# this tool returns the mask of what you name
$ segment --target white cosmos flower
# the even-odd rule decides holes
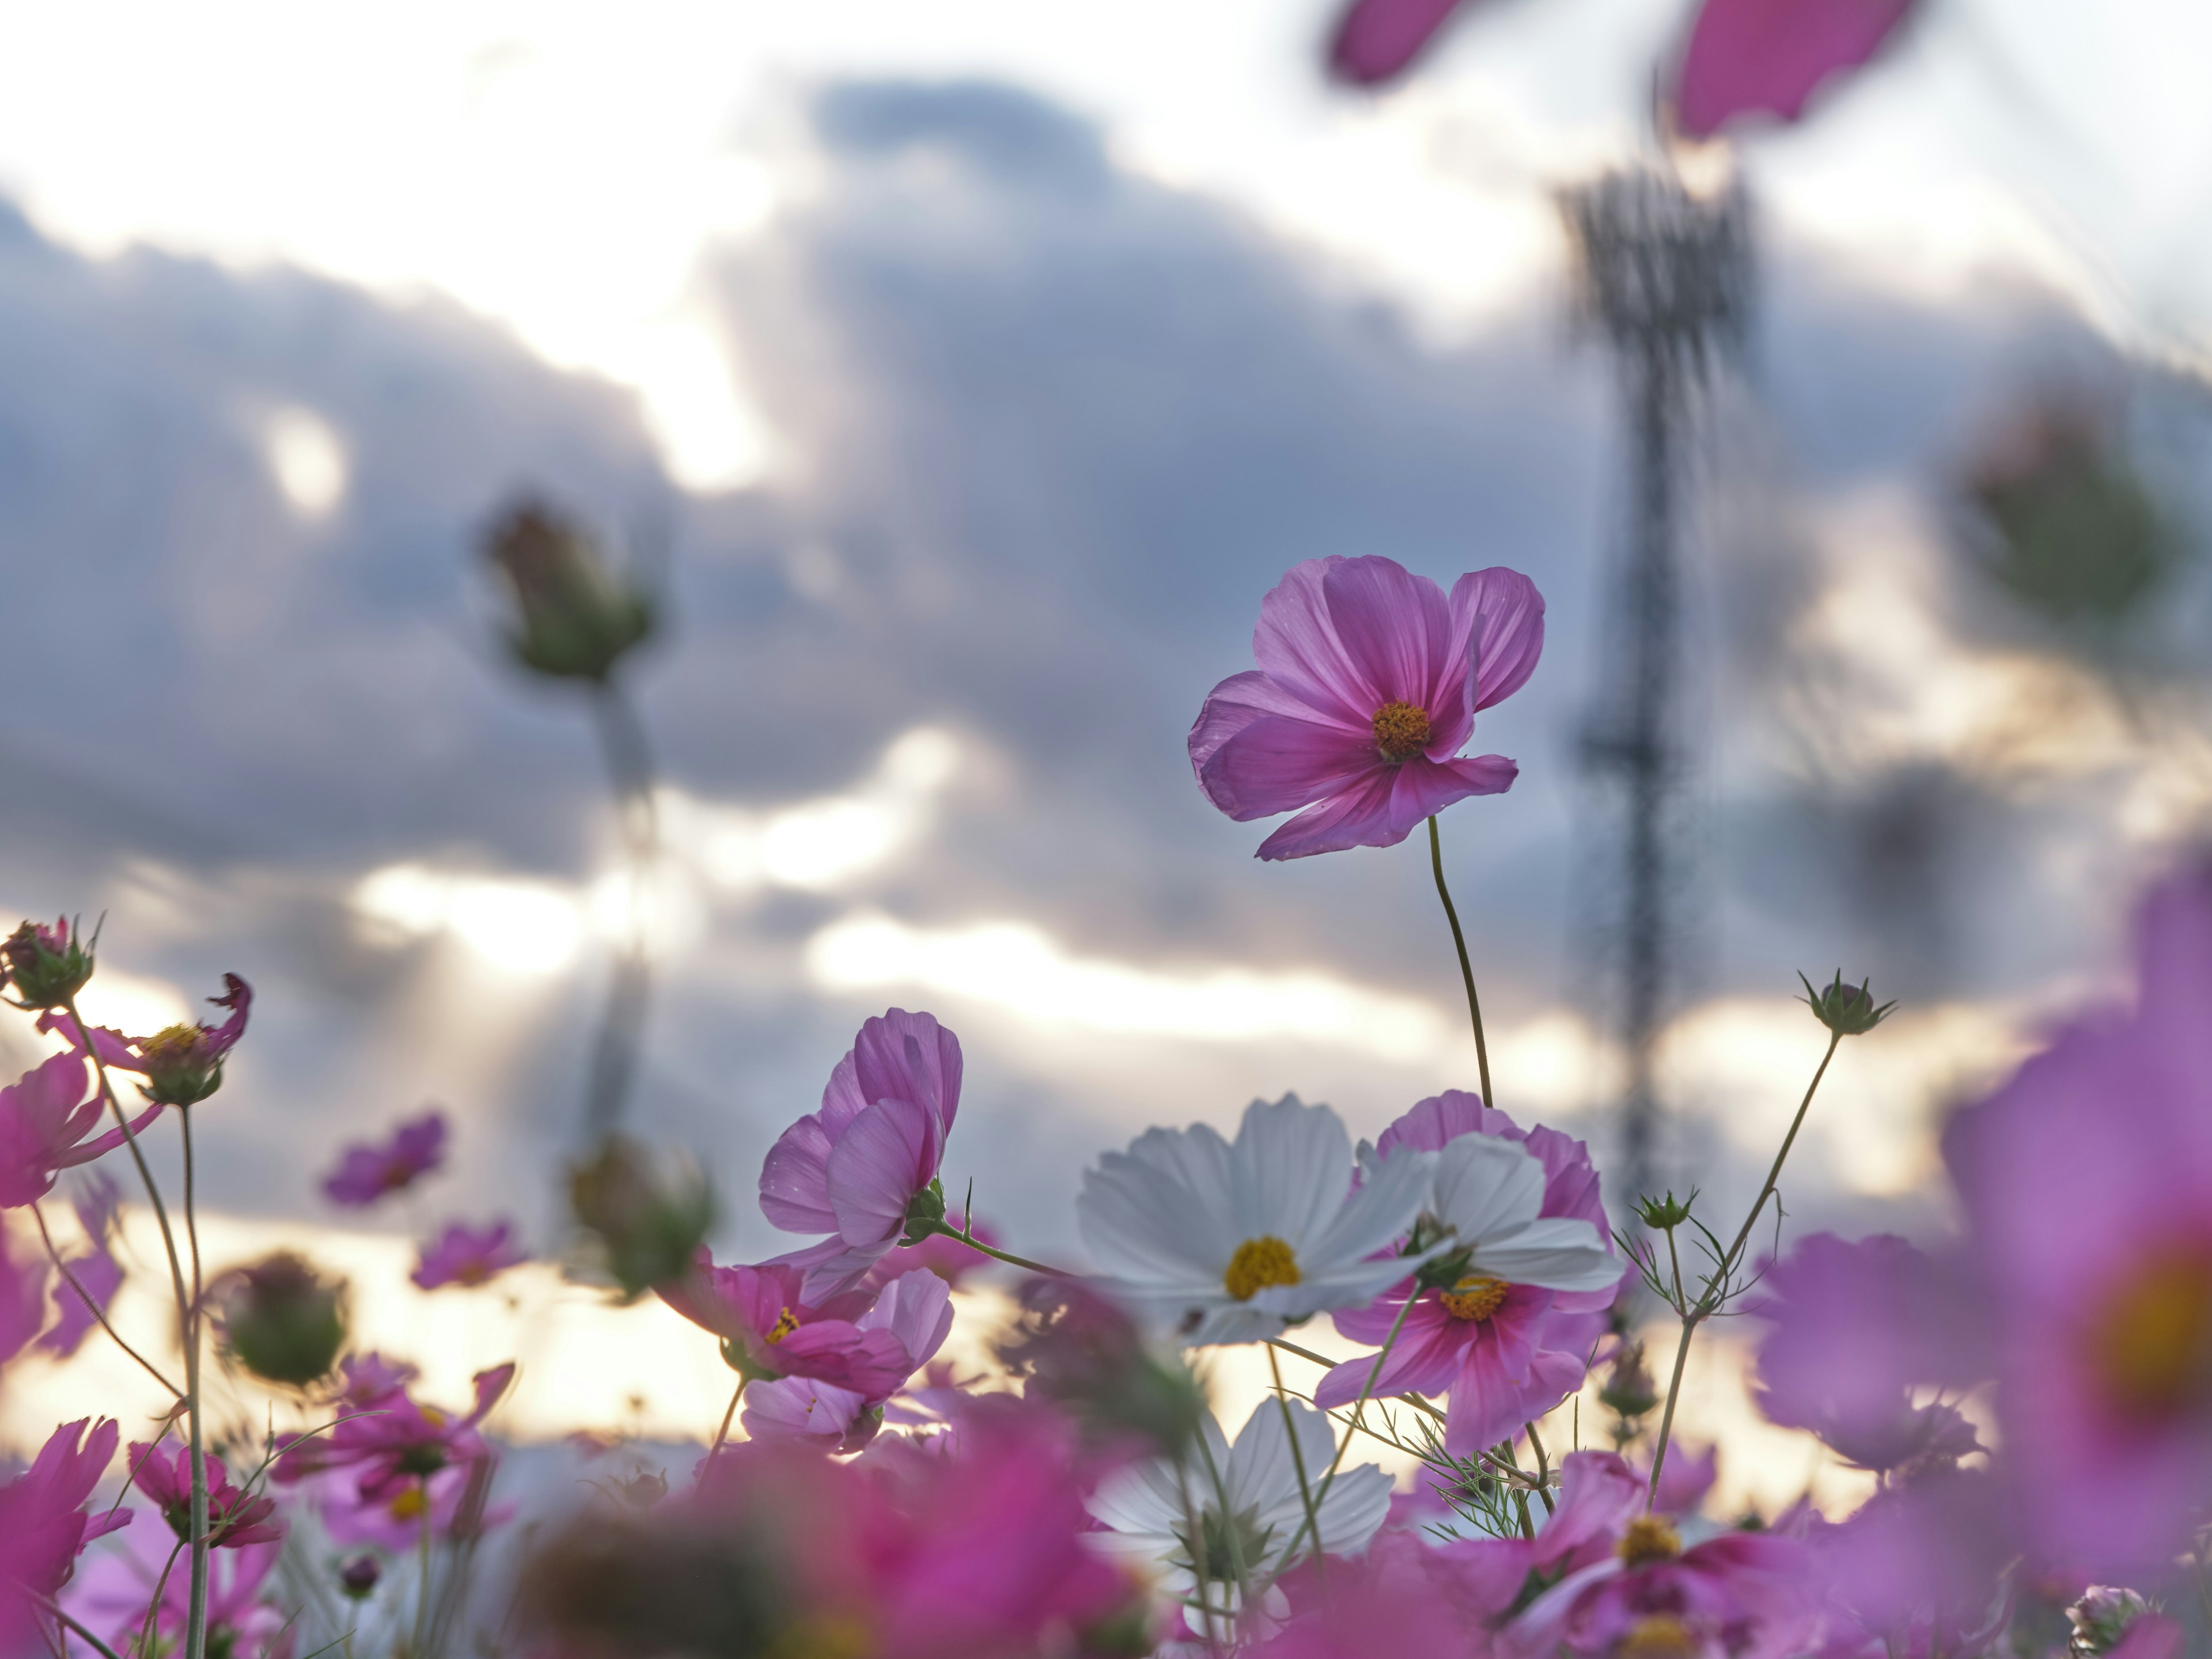
[[[1247,1109],[1233,1144],[1207,1126],[1150,1131],[1085,1174],[1077,1213],[1085,1243],[1118,1291],[1153,1315],[1184,1345],[1249,1342],[1268,1338],[1321,1311],[1364,1305],[1419,1266],[1418,1259],[1376,1256],[1408,1231],[1430,1187],[1428,1154],[1405,1146],[1373,1163],[1357,1192],[1350,1139],[1334,1111],[1287,1097],[1272,1104],[1255,1101]]]
[[[1182,1465],[1164,1457],[1123,1468],[1109,1475],[1086,1503],[1091,1514],[1109,1530],[1085,1535],[1093,1548],[1155,1571],[1164,1594],[1234,1616],[1240,1611],[1236,1580],[1240,1561],[1244,1583],[1258,1589],[1315,1548],[1284,1411],[1287,1402],[1308,1480],[1317,1493],[1336,1449],[1327,1415],[1301,1403],[1270,1398],[1257,1406],[1231,1447],[1211,1413],[1202,1423],[1209,1457],[1194,1455]],[[1316,1506],[1322,1547],[1328,1555],[1354,1555],[1364,1550],[1387,1517],[1393,1485],[1390,1476],[1370,1463],[1339,1468]],[[1279,1592],[1270,1591],[1261,1601],[1261,1612],[1279,1620],[1288,1610]],[[1194,1549],[1189,1540],[1194,1517],[1200,1541]]]
[[[1541,1160],[1519,1142],[1498,1136],[1474,1133],[1459,1136],[1432,1155],[1431,1189],[1422,1207],[1425,1217],[1471,1250],[1465,1277],[1567,1291],[1596,1291],[1616,1285],[1626,1267],[1590,1222],[1576,1218],[1541,1218],[1547,1183]],[[1380,1169],[1370,1148],[1362,1146],[1362,1164]]]

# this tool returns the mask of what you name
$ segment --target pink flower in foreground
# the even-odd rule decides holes
[[[119,1654],[133,1652],[157,1583],[168,1568],[155,1617],[155,1633],[161,1650],[180,1654],[189,1613],[190,1573],[169,1564],[174,1540],[160,1529],[132,1528],[119,1548],[90,1557],[63,1602],[70,1615],[106,1638]],[[283,1552],[281,1543],[268,1542],[215,1555],[209,1563],[208,1651],[237,1659],[270,1659],[289,1650],[289,1619],[263,1595]]]
[[[1708,138],[1740,117],[1761,113],[1794,123],[1824,86],[1869,62],[1913,12],[1917,0],[1705,0],[1691,30],[1673,94],[1677,129],[1692,137]]]
[[[1356,85],[1373,86],[1396,77],[1427,46],[1459,5],[1462,0],[1354,0],[1342,14],[1328,49],[1328,64],[1337,77]]]
[[[1655,1659],[1779,1659],[1802,1651],[1817,1628],[1816,1611],[1808,1596],[1806,1548],[1795,1540],[1764,1534],[1726,1533],[1685,1552],[1673,1527],[1661,1517],[1644,1514],[1630,1519],[1608,1557],[1577,1571],[1538,1597],[1503,1634],[1500,1641],[1513,1654],[1594,1659],[1634,1654]]]
[[[1505,792],[1518,769],[1503,757],[1457,757],[1473,733],[1474,714],[1516,691],[1534,670],[1543,642],[1543,602],[1530,580],[1501,566],[1461,576],[1448,599],[1438,585],[1380,556],[1309,560],[1293,568],[1263,601],[1253,641],[1259,668],[1226,678],[1209,694],[1188,736],[1188,754],[1200,787],[1216,806],[1238,823],[1297,811],[1260,846],[1257,856],[1273,860],[1363,846],[1395,846],[1424,819],[1465,797]]]
[[[222,1462],[214,1453],[205,1453],[203,1461],[208,1493],[209,1536],[215,1545],[234,1548],[282,1540],[283,1524],[273,1522],[276,1501],[265,1497],[250,1498],[232,1484]],[[133,1483],[155,1504],[179,1539],[189,1538],[191,1521],[191,1461],[189,1447],[169,1448],[133,1443],[128,1449]]]
[[[867,1395],[889,1394],[915,1369],[897,1334],[880,1327],[866,1329],[858,1322],[872,1301],[865,1291],[848,1291],[811,1304],[802,1297],[803,1275],[798,1268],[782,1264],[716,1267],[702,1246],[690,1276],[659,1288],[657,1294],[676,1311],[721,1339],[726,1361],[755,1377],[805,1376]]]
[[[1943,1140],[1996,1334],[2001,1428],[2006,1445],[2032,1449],[2012,1469],[2032,1547],[2109,1582],[2125,1583],[2185,1552],[2212,1494],[2212,1112],[2206,1111],[2212,1044],[2212,866],[2197,866],[2151,893],[2139,921],[2139,1002],[2131,1014],[2085,1019],[2065,1030],[1992,1096],[1952,1117]]]
[[[513,1224],[501,1220],[483,1229],[471,1229],[460,1223],[450,1224],[435,1240],[422,1247],[419,1262],[410,1276],[417,1287],[428,1291],[453,1284],[471,1288],[483,1285],[503,1271],[529,1260],[529,1254],[513,1240]]]
[[[86,1543],[130,1522],[132,1511],[125,1509],[87,1515],[84,1507],[113,1456],[120,1433],[116,1422],[86,1419],[57,1427],[28,1470],[0,1487],[0,1628],[4,1628],[25,1596],[54,1597],[71,1577],[76,1557]]]
[[[38,1332],[44,1318],[43,1295],[46,1269],[45,1261],[27,1255],[19,1259],[12,1253],[3,1232],[0,1234],[0,1365],[14,1357]]]
[[[2003,1589],[2007,1567],[2018,1553],[2005,1519],[2005,1498],[1997,1480],[1986,1472],[1953,1468],[1910,1474],[1885,1486],[1845,1521],[1833,1525],[1808,1517],[1807,1530],[1814,1583],[1825,1599],[1828,1624],[1823,1651],[1837,1659],[1968,1659],[1988,1650],[2009,1621],[2013,1602]]]
[[[779,1259],[779,1263],[806,1269],[810,1293],[844,1288],[857,1280],[902,1237],[910,1206],[934,1182],[957,1109],[963,1061],[957,1039],[932,1016],[895,1009],[864,1023],[854,1045],[834,1070],[818,1111],[799,1120],[777,1139],[765,1159],[759,1183],[761,1206],[770,1224],[787,1232],[830,1234],[823,1243]]]
[[[1407,1391],[1449,1395],[1445,1443],[1454,1455],[1464,1457],[1518,1435],[1522,1425],[1548,1411],[1582,1384],[1589,1354],[1604,1330],[1615,1290],[1557,1291],[1485,1278],[1444,1291],[1422,1291],[1373,1387],[1378,1395]],[[1544,1191],[1540,1216],[1587,1221],[1602,1242],[1609,1237],[1596,1173],[1583,1143],[1546,1127],[1523,1132],[1509,1115],[1488,1108],[1473,1093],[1453,1090],[1420,1102],[1384,1131],[1375,1147],[1381,1157],[1404,1145],[1432,1153],[1465,1135],[1486,1134],[1522,1145],[1543,1165]],[[1340,1311],[1333,1316],[1340,1334],[1380,1348],[1413,1287],[1410,1279],[1367,1308]],[[1374,1368],[1372,1356],[1362,1356],[1334,1366],[1316,1388],[1314,1399],[1325,1407],[1348,1405],[1357,1397]]]
[[[74,1353],[119,1289],[125,1273],[110,1246],[116,1231],[120,1194],[115,1182],[103,1176],[91,1177],[72,1206],[88,1242],[85,1251],[64,1259],[68,1277],[57,1276],[52,1296],[57,1321],[40,1340],[40,1349],[63,1358]]]
[[[898,1340],[906,1369],[896,1380],[871,1389],[843,1388],[812,1377],[795,1376],[752,1384],[746,1391],[744,1415],[744,1430],[753,1439],[797,1439],[826,1444],[842,1453],[860,1450],[872,1439],[883,1421],[884,1402],[938,1353],[954,1321],[948,1282],[933,1273],[920,1268],[890,1282],[854,1323],[856,1330],[887,1332]]]
[[[88,1163],[124,1143],[119,1127],[88,1140],[106,1109],[98,1093],[90,1090],[89,1073],[79,1053],[67,1052],[47,1060],[0,1091],[0,1208],[33,1204],[51,1191],[60,1170]],[[152,1105],[131,1122],[133,1133],[143,1132],[161,1109]]]
[[[441,1112],[434,1110],[399,1124],[387,1144],[353,1143],[344,1148],[337,1165],[322,1182],[324,1193],[335,1203],[353,1207],[366,1206],[408,1187],[419,1177],[436,1170],[442,1164],[448,1127]]]

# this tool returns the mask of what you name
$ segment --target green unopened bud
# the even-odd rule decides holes
[[[1646,1195],[1637,1205],[1637,1213],[1645,1226],[1655,1231],[1669,1231],[1687,1221],[1697,1194],[1693,1191],[1686,1200],[1677,1201],[1669,1189],[1663,1200]]]
[[[1645,1363],[1644,1348],[1641,1343],[1625,1343],[1618,1352],[1607,1381],[1599,1394],[1600,1401],[1626,1423],[1632,1424],[1654,1408],[1658,1402],[1655,1382]]]
[[[1817,990],[1801,972],[1800,977],[1808,994],[1805,1000],[1820,1022],[1838,1036],[1857,1036],[1872,1030],[1898,1005],[1893,1001],[1876,1007],[1868,988],[1869,981],[1855,987],[1844,982],[1839,969],[1829,986]]]
[[[58,919],[52,927],[26,921],[0,945],[0,961],[4,961],[6,978],[24,1006],[42,1010],[58,1008],[69,1004],[92,977],[95,963],[92,948],[64,919]]]
[[[264,1381],[303,1388],[327,1375],[347,1338],[349,1291],[344,1280],[324,1280],[307,1261],[290,1252],[277,1252],[259,1262],[227,1273],[210,1288],[210,1297],[223,1348],[235,1362]]]
[[[223,1080],[221,1058],[209,1054],[204,1029],[194,1024],[179,1024],[164,1029],[140,1044],[146,1075],[143,1090],[148,1099],[167,1105],[186,1108],[216,1093]]]
[[[902,1243],[909,1246],[918,1244],[934,1234],[945,1216],[946,1206],[940,1179],[933,1177],[927,1187],[914,1194],[907,1211]]]
[[[508,640],[518,660],[532,671],[552,678],[604,682],[621,657],[651,635],[654,619],[652,603],[643,591],[609,569],[600,551],[581,528],[536,502],[525,501],[507,512],[486,538],[484,554],[506,580],[517,607]]]
[[[714,1195],[702,1174],[687,1166],[659,1170],[641,1147],[625,1137],[610,1137],[590,1160],[572,1167],[568,1176],[573,1214],[594,1246],[601,1265],[629,1298],[689,1273],[697,1249],[714,1221]]]

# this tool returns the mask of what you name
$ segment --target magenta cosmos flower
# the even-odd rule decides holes
[[[1675,125],[1690,137],[1708,138],[1739,118],[1759,113],[1794,123],[1823,87],[1868,63],[1889,42],[1916,8],[1917,0],[1704,0],[1683,54],[1674,94]]]
[[[2087,1019],[2064,1030],[1991,1097],[1953,1117],[1943,1140],[1995,1328],[2004,1443],[2029,1450],[2013,1468],[2033,1547],[2112,1583],[2124,1583],[2185,1551],[2212,1497],[2212,866],[2198,866],[2156,888],[2141,913],[2138,1005],[2130,1015]]]
[[[1510,1438],[1581,1385],[1592,1347],[1604,1333],[1615,1288],[1561,1291],[1484,1277],[1446,1291],[1421,1291],[1373,1386],[1377,1395],[1414,1390],[1449,1395],[1445,1442],[1454,1456],[1465,1456]],[[1544,1127],[1523,1132],[1507,1114],[1485,1107],[1477,1095],[1452,1090],[1419,1103],[1385,1130],[1374,1148],[1383,1158],[1402,1145],[1434,1153],[1462,1136],[1481,1134],[1520,1143],[1543,1165],[1542,1217],[1589,1222],[1600,1241],[1610,1241],[1597,1176],[1584,1143]],[[1353,1340],[1380,1347],[1413,1289],[1410,1279],[1367,1308],[1340,1311],[1334,1316],[1339,1333]],[[1375,1367],[1369,1355],[1336,1365],[1320,1382],[1313,1398],[1324,1407],[1348,1405],[1358,1396]]]
[[[276,1506],[272,1498],[249,1498],[232,1484],[222,1462],[212,1452],[203,1455],[208,1496],[210,1537],[215,1545],[234,1548],[282,1540],[283,1525],[273,1520]],[[189,1539],[191,1521],[191,1454],[188,1447],[168,1448],[133,1443],[128,1449],[133,1483],[157,1508],[179,1539]]]
[[[106,1309],[122,1283],[125,1270],[110,1247],[116,1232],[120,1193],[114,1182],[104,1176],[90,1176],[72,1206],[88,1241],[85,1249],[64,1260],[69,1276],[58,1277],[52,1294],[57,1320],[40,1340],[40,1349],[63,1358],[73,1354]]]
[[[0,1236],[0,1365],[3,1365],[38,1334],[44,1319],[43,1295],[46,1269],[45,1261],[27,1255],[20,1258],[12,1253],[4,1236]]]
[[[1686,1551],[1671,1523],[1654,1515],[1638,1515],[1626,1522],[1612,1551],[1546,1591],[1501,1633],[1500,1646],[1509,1654],[1549,1659],[1617,1659],[1631,1654],[1654,1659],[1779,1659],[1804,1651],[1818,1628],[1818,1613],[1809,1594],[1807,1548],[1796,1540],[1766,1534],[1727,1533]]]
[[[896,1334],[880,1326],[865,1328],[858,1322],[873,1300],[865,1290],[843,1291],[816,1304],[803,1298],[804,1275],[800,1268],[783,1263],[716,1267],[702,1246],[691,1275],[657,1289],[657,1294],[675,1310],[722,1340],[726,1360],[744,1372],[758,1377],[805,1376],[867,1395],[889,1394],[916,1367]]]
[[[442,1113],[434,1109],[398,1126],[390,1141],[382,1144],[353,1143],[344,1147],[337,1167],[322,1181],[323,1190],[334,1203],[351,1207],[366,1206],[411,1185],[416,1180],[440,1168],[443,1161],[448,1127]]]
[[[1518,769],[1503,757],[1457,757],[1473,732],[1474,714],[1516,691],[1535,668],[1543,642],[1543,602],[1529,579],[1500,567],[1462,575],[1450,593],[1384,557],[1310,560],[1294,567],[1263,601],[1253,641],[1259,668],[1223,680],[1207,697],[1188,737],[1188,753],[1200,785],[1215,805],[1239,823],[1295,811],[1257,849],[1261,859],[1281,860],[1359,846],[1395,846],[1424,819],[1465,797],[1505,792]]]
[[[131,1038],[109,1028],[81,1029],[60,1011],[47,1011],[37,1022],[40,1030],[58,1032],[79,1051],[89,1050],[106,1067],[139,1073],[141,1092],[155,1105],[189,1107],[212,1095],[221,1086],[225,1060],[246,1030],[252,999],[250,985],[236,974],[224,974],[225,994],[206,1000],[229,1014],[219,1025],[179,1022],[145,1037]]]
[[[161,1601],[154,1611],[156,1650],[180,1656],[188,1621],[191,1575],[179,1558],[172,1564],[173,1540],[158,1529],[134,1528],[123,1541],[126,1547],[91,1558],[63,1601],[71,1616],[106,1638],[118,1654],[135,1651],[159,1583]],[[208,1651],[237,1659],[274,1659],[294,1651],[287,1638],[292,1620],[270,1600],[270,1577],[283,1552],[281,1543],[266,1543],[210,1557],[207,1605]]]
[[[98,1091],[91,1091],[89,1073],[80,1053],[68,1051],[47,1060],[0,1091],[0,1208],[33,1204],[51,1191],[60,1170],[88,1163],[124,1143],[120,1127],[88,1139],[106,1109]],[[153,1104],[131,1122],[133,1134],[145,1129],[161,1108]]]
[[[1334,76],[1356,86],[1374,86],[1395,78],[1427,46],[1459,5],[1462,0],[1355,0],[1342,14],[1328,48],[1328,65]]]
[[[417,1287],[427,1291],[453,1285],[471,1288],[483,1285],[501,1273],[530,1259],[526,1250],[513,1239],[513,1224],[502,1219],[480,1230],[459,1223],[451,1224],[434,1240],[423,1245],[410,1279]]]
[[[862,1450],[882,1425],[884,1405],[914,1374],[933,1358],[949,1334],[954,1318],[949,1282],[933,1272],[919,1268],[890,1282],[854,1325],[861,1331],[886,1331],[898,1340],[906,1369],[895,1381],[880,1381],[868,1389],[843,1388],[809,1376],[793,1376],[754,1384],[746,1392],[743,1420],[747,1434],[755,1440],[780,1439],[807,1441],[842,1453]]]
[[[88,1515],[85,1506],[113,1456],[120,1433],[116,1422],[86,1419],[59,1426],[51,1435],[28,1470],[0,1487],[0,1630],[24,1614],[23,1601],[31,1597],[53,1598],[71,1577],[77,1555],[87,1542],[131,1522],[131,1510],[105,1508]]]
[[[367,1414],[347,1417],[318,1445],[313,1441],[295,1441],[280,1459],[277,1468],[295,1478],[334,1468],[358,1471],[354,1485],[362,1502],[388,1502],[407,1490],[423,1491],[428,1481],[449,1468],[481,1462],[492,1455],[477,1427],[513,1382],[516,1367],[512,1362],[474,1376],[472,1407],[465,1416],[421,1405],[401,1391],[381,1394]]]
[[[935,1182],[957,1107],[963,1062],[957,1038],[931,1015],[894,1009],[866,1022],[825,1088],[821,1108],[788,1127],[769,1152],[759,1182],[761,1207],[770,1224],[785,1231],[831,1237],[777,1261],[805,1270],[810,1296],[842,1290],[861,1278],[902,1237],[912,1202]]]

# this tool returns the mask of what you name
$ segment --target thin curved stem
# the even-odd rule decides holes
[[[1485,1036],[1476,985],[1462,927],[1445,879],[1441,854],[1440,836],[1437,817],[1432,814],[1427,821],[1434,881],[1449,925],[1461,969],[1477,1052],[1480,1084],[1484,1106],[1495,1108]]]
[[[1420,1297],[1418,1291],[1402,1304],[1381,1348],[1377,1352],[1360,1393],[1353,1403],[1352,1425],[1355,1430],[1363,1426],[1364,1406],[1370,1398],[1384,1365],[1397,1340],[1413,1306]],[[1316,1504],[1325,1502],[1335,1475],[1349,1448],[1352,1437],[1348,1432],[1338,1445],[1321,1482]],[[1298,1533],[1294,1534],[1283,1559],[1287,1561],[1294,1555],[1305,1531],[1304,1522]],[[1326,1547],[1316,1525],[1313,1540],[1317,1555]]]
[[[1274,1348],[1269,1346],[1267,1352],[1274,1389],[1285,1425],[1308,1527],[1314,1539],[1322,1537],[1316,1499],[1310,1480],[1292,1413]],[[1322,1583],[1326,1586],[1325,1569],[1323,1565]],[[1323,1561],[1317,1553],[1316,1563]]]
[[[708,1452],[710,1461],[726,1442],[732,1425],[750,1377],[747,1376],[742,1376],[732,1397]]]
[[[1000,1262],[1047,1277],[1069,1279],[1079,1276],[1066,1270],[1047,1266],[995,1248],[973,1237],[969,1232],[953,1228],[940,1220],[927,1223],[928,1234],[947,1237]]]
[[[1550,1468],[1548,1455],[1537,1431],[1535,1422],[1532,1420],[1524,1425],[1524,1430],[1537,1462],[1538,1495],[1548,1515],[1555,1512],[1555,1505],[1549,1491]]]
[[[63,1626],[88,1644],[105,1659],[119,1659],[113,1650],[94,1633],[65,1611],[50,1597],[40,1596],[39,1600],[46,1611]]]
[[[434,1513],[428,1489],[427,1477],[418,1477],[418,1487],[424,1506],[418,1548],[419,1583],[413,1636],[409,1650],[410,1659],[423,1659],[428,1634],[432,1574],[432,1550]]]
[[[184,1393],[148,1359],[118,1334],[100,1304],[88,1293],[65,1261],[61,1257],[52,1239],[40,1206],[34,1202],[31,1206],[46,1249],[57,1270],[76,1294],[96,1322],[115,1344],[178,1400],[184,1399]]]

